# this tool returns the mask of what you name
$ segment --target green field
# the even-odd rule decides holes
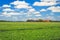
[[[0,40],[60,40],[60,22],[0,22]]]

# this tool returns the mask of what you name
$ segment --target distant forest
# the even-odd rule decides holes
[[[50,20],[46,20],[40,19],[36,20],[30,19],[32,20],[27,20],[27,22],[60,22],[60,21]]]
[[[0,22],[60,22],[60,21],[56,21],[50,20],[44,20],[40,19],[36,20],[32,19],[29,19],[25,21],[10,21],[4,20],[0,20]]]

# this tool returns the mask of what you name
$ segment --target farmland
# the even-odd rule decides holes
[[[0,22],[0,40],[60,40],[60,22]]]

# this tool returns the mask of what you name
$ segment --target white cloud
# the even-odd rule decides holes
[[[32,5],[37,6],[49,6],[56,5],[56,2],[36,2]]]
[[[40,14],[40,12],[36,11],[35,10],[34,14]]]
[[[27,15],[27,17],[31,17],[35,16],[36,17],[40,17],[41,16],[40,12],[34,11],[36,12],[30,12],[32,13],[28,12]]]
[[[29,9],[28,14],[28,16],[34,16],[38,17],[41,16],[40,12],[35,10],[36,9],[33,8]]]
[[[19,4],[24,5],[30,5],[24,1],[15,1],[9,4],[17,5],[21,5]]]
[[[9,5],[4,5],[1,7],[12,7]]]
[[[57,4],[57,2],[55,2],[59,0],[39,0],[42,2],[36,2],[32,5],[37,6],[52,6]]]
[[[57,0],[40,0],[44,2],[50,2],[48,1],[52,2],[59,1]]]
[[[13,15],[22,15],[20,13],[16,12],[8,12],[10,13],[6,12],[1,13],[5,16],[10,17]]]
[[[59,6],[55,7],[56,6],[52,6],[50,7],[46,10],[51,10],[53,12],[60,12],[60,7]]]
[[[29,12],[33,12],[37,11],[33,8],[29,9]]]
[[[31,6],[29,6],[29,4],[24,1],[15,1],[10,4],[16,5],[13,7],[18,8],[31,8]]]
[[[35,16],[37,17],[41,16],[40,12],[34,12]]]
[[[2,10],[5,11],[15,11],[10,8],[6,8]]]
[[[40,12],[44,12],[48,10],[45,9],[41,9]]]
[[[5,8],[1,11],[4,11],[1,13],[5,16],[10,17],[13,15],[20,15],[22,13],[19,13],[14,10],[10,8]]]

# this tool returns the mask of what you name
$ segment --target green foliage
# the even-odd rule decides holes
[[[0,22],[0,40],[60,40],[60,22]]]

